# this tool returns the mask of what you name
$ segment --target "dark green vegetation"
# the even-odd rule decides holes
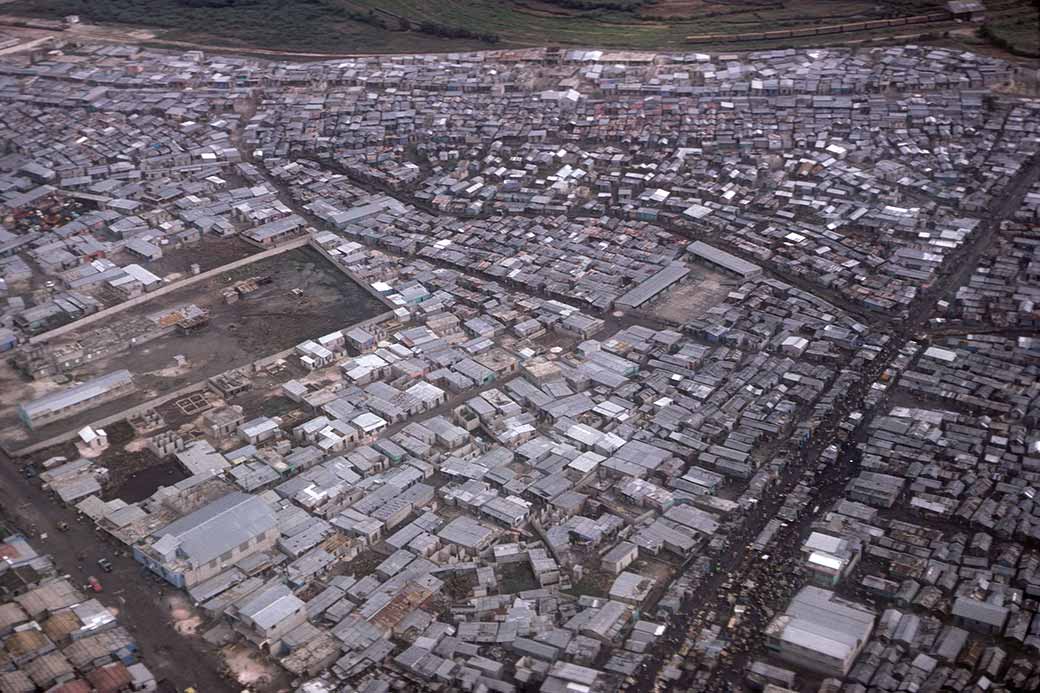
[[[488,42],[466,35],[438,36],[436,27],[427,27],[432,33],[424,33],[418,25],[402,31],[401,23],[366,7],[355,6],[339,0],[18,0],[4,6],[3,12],[7,14],[59,19],[71,14],[79,15],[82,21],[103,24],[124,24],[159,31],[162,39],[292,51],[319,52],[385,52],[434,51],[488,48]]]
[[[548,45],[668,50],[753,49],[787,45],[783,41],[741,42],[720,40],[712,44],[688,44],[687,35],[725,35],[831,25],[941,12],[944,0],[435,0],[173,0],[16,0],[4,6],[3,13],[58,19],[76,13],[86,22],[130,25],[160,31],[160,39],[274,50],[339,53],[444,51]],[[1034,7],[1034,0],[993,0],[987,37],[996,45],[1029,44],[1025,22],[1006,18]],[[913,30],[884,29],[787,41],[791,46],[831,45],[896,36],[938,34],[960,27],[952,21],[919,25]],[[1036,23],[1032,24],[1034,46]]]
[[[986,22],[980,31],[980,35],[994,45],[1017,55],[1025,57],[1040,58],[1040,0],[1036,0],[1031,7],[1022,8],[1019,12],[1010,13],[992,19]]]

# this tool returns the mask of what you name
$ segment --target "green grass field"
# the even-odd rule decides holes
[[[684,39],[691,34],[729,34],[859,21],[932,12],[942,7],[942,0],[750,0],[728,2],[697,0],[436,0],[148,0],[16,0],[3,6],[3,13],[56,19],[76,13],[86,22],[134,25],[159,31],[161,39],[276,50],[339,53],[443,51],[554,45],[561,46],[673,50],[703,50],[712,46],[690,44]],[[783,44],[718,42],[714,48],[767,48]],[[843,41],[833,36],[799,40],[798,45],[833,45]],[[848,40],[885,36],[885,31],[849,36]],[[1031,0],[1008,0],[1027,7]]]

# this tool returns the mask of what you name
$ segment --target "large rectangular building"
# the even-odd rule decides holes
[[[701,241],[696,241],[688,246],[688,252],[695,257],[711,265],[736,274],[745,279],[757,277],[762,274],[762,268],[755,264],[744,260],[730,253],[721,250]]]
[[[851,668],[860,652],[868,642],[874,626],[875,613],[866,607],[837,597],[834,592],[813,586],[806,586],[796,595],[784,613],[776,617],[766,629],[767,647],[777,653],[779,657],[798,667],[825,675],[843,678]]]
[[[106,402],[126,396],[135,390],[131,373],[126,370],[119,370],[80,384],[36,399],[18,406],[18,415],[28,428],[35,429],[52,422],[69,417]]]
[[[304,219],[298,215],[293,214],[286,217],[271,221],[243,232],[242,237],[252,244],[263,248],[275,246],[284,243],[304,234],[307,232],[306,223]]]
[[[239,492],[233,492],[214,501],[157,531],[134,549],[134,558],[177,587],[188,588],[215,576],[245,558],[273,547],[279,536],[275,515],[269,505],[259,497]]]
[[[617,300],[615,306],[621,309],[634,309],[654,300],[680,282],[689,274],[689,270],[680,262],[673,262],[628,291]]]

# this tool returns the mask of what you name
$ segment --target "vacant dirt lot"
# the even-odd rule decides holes
[[[663,319],[684,323],[692,319],[703,317],[707,310],[720,303],[739,282],[735,278],[709,269],[701,265],[690,264],[690,273],[682,284],[673,290],[664,298],[651,306],[651,313]]]
[[[247,243],[237,236],[223,238],[207,235],[196,243],[178,248],[164,251],[164,257],[154,262],[144,262],[128,253],[119,259],[129,262],[136,262],[164,278],[171,274],[177,277],[189,277],[192,264],[198,264],[202,272],[230,263],[258,252],[257,248]]]
[[[17,421],[16,404],[71,385],[50,380],[31,382],[21,377],[7,364],[0,365],[0,390],[3,394],[0,437],[10,449],[77,427],[279,351],[303,341],[354,324],[382,312],[384,308],[360,286],[348,279],[313,249],[303,247],[253,263],[129,309],[99,324],[61,336],[54,344],[82,343],[87,349],[103,355],[67,374],[76,383],[120,369],[128,369],[134,376],[137,393],[30,432]],[[172,333],[147,342],[142,333],[150,315],[190,303],[210,311],[210,324],[189,334]],[[269,277],[271,281],[231,305],[224,302],[222,292],[237,282],[259,276]]]

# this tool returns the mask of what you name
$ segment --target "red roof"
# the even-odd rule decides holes
[[[116,662],[99,668],[89,672],[86,676],[98,693],[116,693],[127,689],[131,683],[131,676],[124,664]]]
[[[12,544],[0,542],[0,560],[11,558],[11,559],[18,558],[20,555],[16,547]]]

